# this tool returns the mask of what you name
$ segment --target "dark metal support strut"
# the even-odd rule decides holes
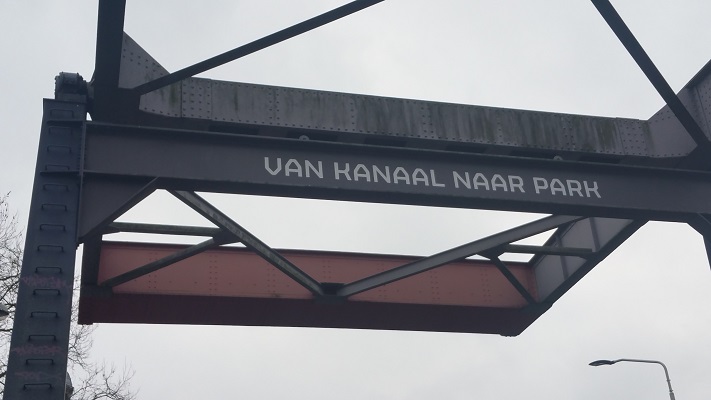
[[[163,268],[202,252],[208,249],[232,242],[228,237],[222,237],[220,238],[212,238],[193,246],[187,248],[170,255],[127,272],[109,279],[100,285],[112,288],[116,286],[156,271]]]
[[[349,15],[376,4],[385,0],[357,0],[345,5],[287,28],[257,40],[221,54],[152,81],[140,85],[132,90],[139,95],[148,93],[219,66],[253,53],[312,30]]]
[[[489,258],[492,262],[506,278],[522,296],[529,304],[536,304],[536,300],[528,291],[519,281],[516,277],[502,261],[497,257],[493,256]]]
[[[232,234],[236,237],[247,247],[251,249],[268,262],[283,272],[292,279],[307,289],[316,296],[323,296],[324,292],[321,284],[282,256],[210,204],[195,193],[186,191],[169,191],[177,198],[206,218],[221,228]]]
[[[655,88],[667,104],[673,113],[699,147],[704,147],[707,151],[711,151],[711,144],[708,138],[696,121],[666,81],[660,72],[612,5],[608,0],[591,0],[602,16]]]
[[[118,88],[121,60],[122,37],[124,24],[126,0],[100,0],[98,11],[96,55],[94,76],[93,81],[95,87],[108,88],[114,90]]]
[[[123,41],[123,33],[125,14],[126,0],[99,0],[98,9],[95,69],[91,84],[93,88],[92,100],[90,108],[94,116],[115,114],[117,109],[124,113],[117,105],[120,91],[118,87],[121,65],[121,57]]]
[[[345,285],[337,292],[338,296],[348,297],[386,284],[418,274],[440,266],[484,252],[493,248],[508,244],[555,228],[561,225],[581,219],[583,217],[569,216],[550,216],[461,246],[413,262]]]

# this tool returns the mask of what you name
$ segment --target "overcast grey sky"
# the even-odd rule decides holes
[[[711,346],[707,337],[711,327],[711,275],[700,235],[680,224],[649,223],[596,268],[518,338],[488,335],[247,327],[100,325],[95,337],[94,358],[133,366],[140,399],[246,398],[251,399],[478,399],[668,399],[662,369],[655,365],[629,364],[592,368],[586,363],[599,358],[652,358],[666,362],[679,400],[706,399],[711,391]],[[388,0],[360,13],[203,75],[215,79],[511,108],[648,119],[663,103],[588,0],[441,0]],[[0,90],[0,193],[12,191],[11,204],[26,221],[40,123],[42,97],[53,97],[54,76],[61,71],[78,72],[90,79],[94,60],[96,3],[89,0],[0,0],[0,48],[3,52]],[[521,214],[240,197],[209,196],[239,222],[275,247],[282,247],[428,255],[534,218]],[[170,71],[175,70],[346,3],[342,0],[154,1],[128,0],[125,30]],[[706,0],[615,0],[614,4],[674,89],[679,90],[711,57],[711,3]],[[159,194],[126,216],[175,223],[201,223],[199,218],[179,211],[176,203]]]

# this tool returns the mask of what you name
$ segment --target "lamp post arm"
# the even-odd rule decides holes
[[[672,387],[669,375],[668,370],[665,364],[660,361],[653,360],[631,359],[619,359],[614,361],[614,363],[621,362],[628,362],[651,363],[660,364],[663,368],[665,373],[667,384],[668,384],[670,400],[675,400],[675,396]]]

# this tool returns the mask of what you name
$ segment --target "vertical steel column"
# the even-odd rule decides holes
[[[75,256],[77,243],[76,235],[80,181],[80,169],[82,144],[86,115],[85,104],[44,99],[44,110],[20,282],[9,356],[4,395],[4,400],[64,400],[73,288]]]

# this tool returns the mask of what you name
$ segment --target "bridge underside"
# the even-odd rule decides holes
[[[171,74],[112,22],[123,5],[102,1],[96,61],[112,59],[116,64],[98,64],[93,84],[95,97],[86,131],[78,237],[86,244],[82,276],[81,321],[234,324],[429,330],[518,334],[598,263],[650,219],[689,222],[700,232],[709,232],[708,180],[707,132],[711,105],[706,104],[711,82],[706,68],[648,121],[539,112],[378,97],[193,78],[188,73],[202,64]],[[363,276],[353,276],[351,268],[338,263],[343,254],[297,252],[272,249],[194,193],[198,191],[354,201],[533,212],[552,216],[431,256],[413,260],[353,254]],[[118,223],[114,221],[156,190],[167,190],[214,225],[215,229]],[[502,303],[443,302],[428,295],[434,288],[410,293],[411,301],[404,301],[395,294],[432,277],[448,279],[459,274],[467,285],[460,293],[488,292],[480,286],[492,276],[505,284],[492,286]],[[222,291],[196,283],[191,287],[166,285],[191,275],[193,283],[210,279],[204,264],[205,256],[230,253],[232,267],[218,269],[237,283],[237,274],[262,290],[260,295],[241,286]],[[179,249],[164,245],[113,244],[102,242],[105,234],[119,231],[206,236],[204,243]],[[268,282],[250,279],[251,271],[274,274],[285,284],[268,290]],[[550,238],[541,246],[518,246],[515,241],[548,231]],[[511,264],[502,259],[509,252],[531,254],[528,262]],[[326,263],[343,269],[324,277],[315,266]],[[371,263],[390,265],[388,269],[367,272]],[[158,276],[164,286],[140,286]],[[160,254],[170,248],[174,251],[155,260],[144,254]],[[246,248],[224,248],[229,243],[240,243]],[[665,82],[649,76],[656,88]],[[471,269],[485,275],[466,276]],[[125,265],[115,261],[136,257]],[[466,261],[474,255],[486,261]],[[463,262],[471,268],[453,268]]]
[[[147,275],[113,287],[112,295],[82,296],[80,322],[163,323],[283,326],[495,333],[517,335],[544,312],[547,307],[531,305],[492,262],[471,260],[457,261],[421,274],[345,298],[336,295],[339,284],[332,283],[332,295],[325,294],[316,302],[308,290],[281,273],[262,258],[247,249],[238,247],[223,247],[209,250]],[[418,260],[411,257],[323,252],[278,250],[281,255],[328,288],[328,282],[353,282]],[[98,268],[98,284],[186,248],[187,246],[141,243],[102,242],[98,247],[86,246],[84,264],[87,269]],[[533,272],[525,263],[507,263],[507,269],[536,302],[538,298]]]
[[[87,216],[110,215],[97,224],[103,230],[85,235],[79,319],[81,323],[108,322],[291,326],[487,333],[517,335],[532,323],[580,279],[643,224],[629,220],[567,216],[550,216],[425,257],[272,249],[193,191],[169,190],[172,194],[212,223],[215,227],[182,226],[113,222],[117,213],[101,213],[102,209],[86,207]],[[104,234],[120,233],[201,236],[207,240],[192,245],[103,241]],[[522,245],[517,242],[542,233],[550,233],[550,238],[541,245]],[[117,210],[120,214],[154,189],[141,190]],[[505,259],[512,254],[530,254],[527,262],[510,262]],[[107,199],[122,198],[108,191],[99,197]]]

